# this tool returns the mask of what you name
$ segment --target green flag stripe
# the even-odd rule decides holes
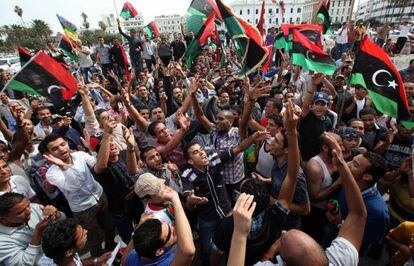
[[[205,17],[207,16],[198,10],[190,6],[189,10],[188,8],[188,13],[189,13],[193,15],[201,16]]]
[[[7,85],[8,90],[9,89],[15,90],[31,94],[39,95],[40,96],[44,96],[32,88],[25,84],[14,79]]]
[[[350,81],[350,83],[356,85],[354,84],[358,84],[367,89],[368,89],[362,74],[360,73],[352,73]]]
[[[325,24],[325,17],[322,13],[318,13],[316,17],[319,19],[321,19],[324,24]]]
[[[298,53],[293,53],[292,56],[292,64],[301,66],[307,69],[317,72],[329,75],[333,75],[335,71],[335,65],[334,65],[327,63],[312,61],[306,58],[305,55]]]
[[[76,56],[72,53],[66,50],[67,49],[60,48],[70,59],[76,62],[78,62],[78,57]]]
[[[414,126],[414,122],[410,121],[405,121],[401,120],[400,123],[405,127],[409,129],[413,128]]]

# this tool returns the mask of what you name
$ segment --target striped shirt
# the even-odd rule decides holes
[[[193,189],[196,197],[206,197],[208,200],[207,204],[197,205],[196,210],[198,215],[201,219],[206,220],[219,217],[220,218],[224,218],[231,210],[231,204],[225,186],[224,178],[221,173],[224,164],[234,157],[234,152],[230,149],[227,150],[219,154],[215,153],[209,156],[209,166],[205,172],[199,170],[195,168],[190,168],[185,170],[182,175],[183,186],[184,190],[183,194],[186,198]]]
[[[218,132],[216,125],[213,125],[210,130],[210,136],[212,144],[216,150],[219,153],[235,147],[239,145],[242,140],[238,128],[232,127],[229,132],[225,133]],[[243,157],[243,153],[240,153],[236,155],[235,154],[234,158],[225,165],[221,172],[225,180],[225,184],[235,184],[243,180],[245,176],[244,171]]]

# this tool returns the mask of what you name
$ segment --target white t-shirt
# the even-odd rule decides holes
[[[348,29],[346,28],[344,29],[340,29],[339,33],[336,39],[336,42],[339,44],[344,44],[348,43]]]
[[[10,180],[9,183],[11,187],[11,192],[14,192],[23,195],[29,199],[33,198],[36,194],[29,184],[25,177],[17,175],[13,175]],[[0,191],[0,196],[6,193],[5,191]]]
[[[331,244],[331,246],[326,249],[326,254],[328,258],[329,264],[331,266],[357,266],[359,261],[359,256],[358,252],[351,242],[344,238],[338,236]]]
[[[357,110],[357,118],[361,118],[359,116],[359,112],[364,108],[366,100],[364,97],[362,100],[356,100]]]
[[[89,54],[85,54],[81,52],[78,51],[79,65],[79,66],[84,68],[91,67],[93,64],[93,62],[90,55],[91,52],[89,48],[85,46],[82,46],[82,48],[80,50],[86,53],[90,53]]]
[[[73,212],[79,212],[84,211],[96,205],[103,193],[103,188],[94,178],[90,169],[96,164],[96,159],[87,153],[78,151],[71,153],[73,164],[68,166],[68,170],[63,171],[56,165],[51,166],[46,173],[46,178],[49,183],[57,187],[63,193],[67,200],[72,211]]]
[[[402,37],[406,37],[409,32],[410,34],[411,26],[412,25],[407,24],[409,25],[400,25],[399,29],[400,31],[400,35],[398,36]]]

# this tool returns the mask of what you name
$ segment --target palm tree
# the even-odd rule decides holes
[[[107,26],[106,25],[103,21],[99,21],[99,23],[98,23],[100,28],[104,31],[106,30]]]
[[[82,11],[81,16],[83,20],[83,24],[84,28],[89,29],[90,25],[88,21],[87,22],[88,16],[83,12]]]
[[[32,22],[32,28],[31,28],[34,34],[35,33],[41,40],[45,40],[49,38],[52,33],[52,31],[49,26],[45,21],[38,19],[34,19]]]
[[[24,23],[22,15],[23,15],[23,9],[20,7],[16,5],[14,8],[14,12],[21,18],[22,24],[24,27]]]

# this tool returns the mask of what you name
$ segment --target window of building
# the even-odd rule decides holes
[[[296,19],[296,23],[300,23],[300,18],[298,16]]]
[[[257,20],[256,18],[255,23],[258,24],[258,19]]]
[[[278,18],[276,18],[276,24],[278,24]]]
[[[270,17],[269,19],[269,24],[271,24],[272,23],[272,19]]]
[[[268,11],[269,14],[272,14],[273,10],[270,8]]]
[[[278,14],[279,13],[279,9],[277,7],[276,9],[276,14]]]
[[[343,16],[341,16],[341,22],[345,22],[343,20]]]
[[[255,13],[258,14],[258,9],[257,10],[256,8]]]
[[[333,8],[334,6],[335,1],[332,1],[331,4]]]
[[[339,15],[339,9],[337,9],[337,15]]]
[[[297,13],[301,13],[301,8],[297,8]]]
[[[250,15],[250,9],[247,9],[247,14]]]
[[[243,13],[241,9],[240,11],[240,15],[244,14]]]
[[[293,8],[291,8],[290,13],[293,13]]]
[[[250,19],[246,20],[249,22],[247,23],[250,23]]]
[[[349,17],[349,16],[347,16],[346,19],[347,22]]]
[[[285,18],[283,16],[282,21],[282,23],[285,23]]]
[[[292,17],[291,16],[289,20],[291,24],[293,21]]]

